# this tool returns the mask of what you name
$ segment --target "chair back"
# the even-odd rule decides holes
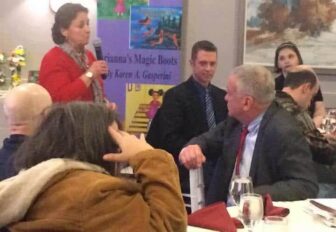
[[[190,181],[190,193],[186,193],[182,195],[185,197],[190,198],[190,204],[186,203],[186,207],[191,209],[191,212],[194,212],[204,207],[205,203],[204,194],[204,184],[203,173],[203,169],[202,167],[197,169],[192,169],[189,171]]]

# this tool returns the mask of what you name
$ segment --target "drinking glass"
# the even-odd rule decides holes
[[[229,193],[232,198],[232,199],[237,206],[239,206],[239,203],[241,195],[247,193],[252,193],[253,191],[253,186],[251,178],[249,177],[234,176],[232,179],[229,190]]]
[[[322,119],[322,123],[321,127],[327,135],[328,134],[333,133],[335,131],[336,121],[336,111],[334,110],[329,110],[327,114],[323,120]]]
[[[256,224],[257,224],[262,220],[264,212],[263,205],[263,200],[261,195],[253,193],[247,193],[241,195],[240,204],[240,212],[243,223],[247,228],[249,232],[253,232],[253,230]]]

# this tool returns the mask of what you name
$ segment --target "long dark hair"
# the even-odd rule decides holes
[[[17,171],[29,168],[39,163],[52,158],[67,158],[86,162],[98,165],[106,169],[112,174],[114,173],[114,165],[109,162],[103,161],[102,156],[107,153],[118,151],[118,146],[111,138],[108,132],[108,126],[115,122],[120,126],[116,113],[102,104],[83,102],[73,102],[65,104],[56,104],[46,111],[46,115],[37,129],[34,134],[23,143],[15,154],[15,167]]]
[[[66,3],[59,8],[55,15],[55,20],[54,24],[52,28],[52,38],[55,44],[60,44],[64,43],[66,38],[65,38],[61,32],[61,29],[68,29],[72,21],[76,18],[78,13],[83,12],[88,13],[88,9],[80,4],[68,3]]]
[[[301,56],[300,52],[298,48],[293,42],[289,41],[283,43],[278,46],[275,52],[274,69],[275,73],[280,73],[282,71],[280,67],[279,69],[278,63],[278,59],[280,51],[286,48],[289,49],[291,49],[297,56],[299,61],[299,65],[303,64],[303,60]]]

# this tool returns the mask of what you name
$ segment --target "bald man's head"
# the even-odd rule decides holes
[[[31,83],[27,83],[16,87],[10,90],[6,95],[4,101],[4,111],[11,131],[15,130],[15,133],[26,134],[31,134],[35,128],[39,120],[39,116],[45,108],[51,105],[52,101],[50,96],[46,89],[41,86],[37,84]]]
[[[296,72],[305,71],[309,71],[315,74],[316,76],[314,69],[309,65],[305,65],[301,64],[303,65],[299,65],[291,67],[287,70],[290,72]]]
[[[294,100],[302,109],[306,110],[311,103],[312,99],[317,93],[319,89],[319,83],[318,78],[313,69],[309,66],[301,65],[297,67],[288,71],[287,76],[284,82],[284,86],[282,90],[291,96]]]

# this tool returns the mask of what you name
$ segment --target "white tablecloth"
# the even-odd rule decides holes
[[[288,232],[336,232],[336,228],[331,228],[324,224],[320,216],[311,214],[304,211],[309,204],[309,199],[304,201],[286,202],[275,202],[274,205],[289,208],[291,213],[287,216],[288,220]],[[238,214],[238,207],[229,207],[228,210],[229,214],[233,217],[236,217]],[[201,232],[212,231],[204,229],[188,226],[187,231],[190,232]],[[256,232],[263,232],[263,225],[261,222],[257,229],[256,227]],[[243,229],[238,229],[239,232],[248,231]],[[330,200],[335,201],[336,199],[332,199]]]

